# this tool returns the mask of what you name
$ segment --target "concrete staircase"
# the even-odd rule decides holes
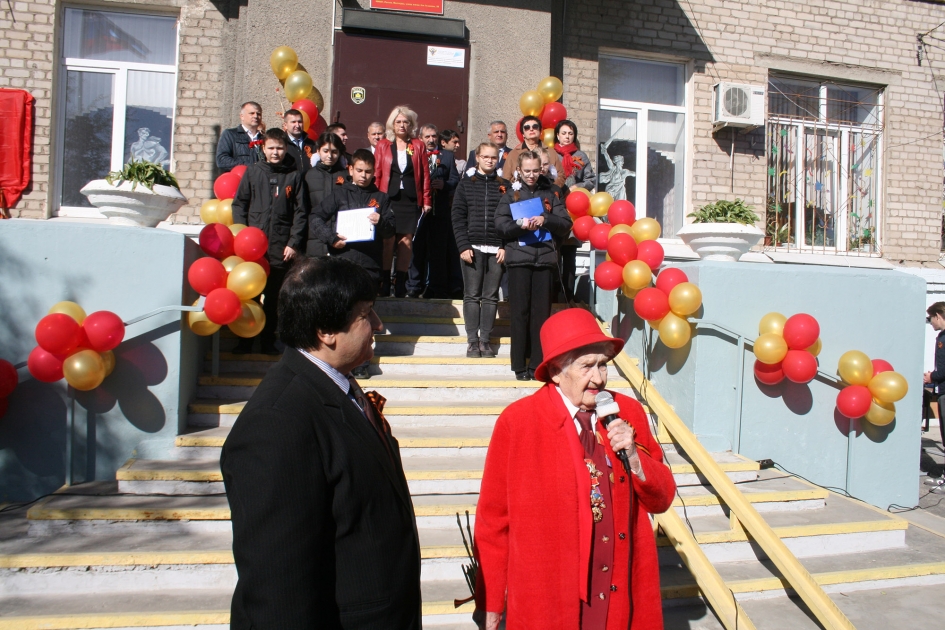
[[[0,630],[39,628],[228,628],[229,600],[237,577],[232,559],[229,514],[219,467],[220,449],[241,408],[276,357],[231,355],[223,351],[218,377],[207,373],[199,378],[198,397],[190,406],[190,430],[177,438],[172,458],[160,460],[129,459],[112,482],[95,482],[63,490],[25,510],[0,512]],[[378,300],[377,309],[387,328],[377,339],[371,379],[362,385],[387,397],[386,416],[398,438],[421,538],[424,627],[471,630],[471,603],[455,609],[452,600],[469,596],[460,568],[467,560],[455,515],[468,511],[473,522],[486,449],[498,414],[509,402],[533,392],[538,383],[514,381],[508,362],[508,335],[504,304],[494,342],[500,353],[496,359],[466,359],[460,303],[442,300]],[[712,455],[828,592],[849,592],[906,585],[945,584],[945,539],[897,517],[775,471],[760,469],[757,463],[728,452]],[[680,488],[674,507],[689,523],[699,543],[759,628],[812,628],[817,626],[787,594],[778,574],[671,439],[654,427]],[[658,534],[666,628],[721,628],[702,602],[693,579],[666,538]],[[609,388],[635,396],[628,383],[612,367]],[[857,627],[896,627],[865,621]],[[235,340],[223,338],[220,345],[228,349]]]

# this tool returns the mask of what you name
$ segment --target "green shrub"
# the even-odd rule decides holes
[[[140,183],[153,192],[153,185],[158,184],[173,187],[179,189],[179,185],[174,175],[165,170],[160,164],[144,161],[132,161],[127,163],[121,171],[111,171],[105,178],[109,184],[121,184],[126,181],[132,182],[132,191]]]
[[[734,201],[721,200],[703,206],[687,216],[694,218],[694,223],[738,223],[746,225],[753,225],[761,219],[753,212],[752,207],[746,204],[739,198]]]

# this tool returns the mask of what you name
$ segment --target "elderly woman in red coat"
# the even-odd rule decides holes
[[[540,334],[544,357],[534,376],[547,384],[534,394],[509,405],[498,419],[487,454],[475,524],[475,552],[479,563],[474,620],[489,630],[497,628],[504,612],[507,630],[539,628],[543,630],[647,630],[663,628],[657,552],[649,514],[669,510],[675,493],[675,482],[652,435],[641,404],[628,397],[614,393],[620,414],[606,429],[596,416],[596,395],[607,386],[607,363],[623,347],[623,341],[605,336],[590,312],[575,308],[559,312],[546,321]],[[626,471],[615,453],[627,450],[630,472]]]

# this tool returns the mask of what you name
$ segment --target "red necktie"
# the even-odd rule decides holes
[[[582,429],[580,437],[583,446],[587,457],[591,457],[596,447],[596,437],[591,424],[592,412],[586,411],[578,411],[575,416],[580,424]]]

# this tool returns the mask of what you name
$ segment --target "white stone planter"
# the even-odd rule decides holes
[[[110,184],[104,179],[90,181],[80,192],[87,196],[90,203],[94,206],[114,224],[131,226],[154,227],[187,203],[187,199],[177,188],[161,185],[154,185],[153,192],[140,183],[132,190],[133,183],[126,181],[120,184]]]
[[[677,232],[677,236],[703,260],[729,261],[735,262],[753,246],[760,242],[764,235],[763,231],[755,227],[736,223],[699,223],[687,225]]]

